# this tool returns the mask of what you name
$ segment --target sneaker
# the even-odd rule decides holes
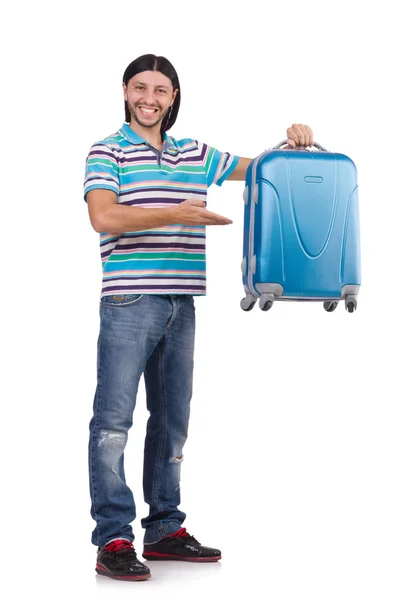
[[[143,557],[148,560],[174,560],[198,562],[213,562],[221,559],[221,550],[203,546],[192,536],[188,534],[185,528],[181,528],[177,532],[166,536],[158,542],[151,544],[145,544],[144,547]]]
[[[110,542],[98,550],[97,556],[96,571],[98,573],[115,579],[136,581],[148,579],[151,575],[149,569],[137,559],[137,556],[132,542],[122,539],[118,539]]]

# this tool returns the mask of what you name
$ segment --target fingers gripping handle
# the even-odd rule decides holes
[[[322,146],[316,142],[314,142],[314,148],[315,146],[318,150],[326,152],[330,152],[327,150]],[[273,148],[274,150],[280,148],[287,143],[287,140],[285,140],[281,142]]]

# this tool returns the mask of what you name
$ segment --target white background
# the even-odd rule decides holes
[[[275,600],[396,599],[396,398],[395,363],[396,161],[395,24],[389,2],[164,2],[131,2],[19,3],[2,18],[2,305],[2,509],[1,513],[2,583],[11,598],[129,597],[140,598],[227,597],[232,595]],[[362,282],[357,313],[349,315],[341,304],[336,312],[328,315],[319,304],[277,303],[269,313],[240,309],[244,183],[231,181],[209,190],[209,208],[234,219],[233,226],[208,228],[208,296],[196,300],[197,324],[194,387],[190,432],[182,468],[182,508],[189,515],[184,525],[204,544],[222,548],[223,560],[217,564],[151,563],[152,580],[142,583],[118,582],[96,575],[88,482],[87,443],[95,386],[101,271],[98,236],[91,227],[82,191],[85,158],[92,143],[116,131],[123,122],[122,74],[129,63],[144,52],[165,56],[173,63],[180,77],[182,102],[178,120],[170,133],[176,137],[192,137],[240,156],[253,157],[285,138],[285,129],[295,122],[311,125],[319,144],[352,157],[358,168],[362,240]],[[136,546],[140,557],[143,534],[139,520],[147,514],[141,490],[143,444],[147,414],[143,383],[126,452],[126,475],[137,501]]]

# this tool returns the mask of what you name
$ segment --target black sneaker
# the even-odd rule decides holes
[[[149,569],[137,559],[137,556],[132,542],[122,539],[118,539],[110,542],[102,548],[98,550],[97,556],[96,571],[98,573],[115,579],[136,581],[148,579],[151,575]]]
[[[188,534],[185,528],[181,528],[180,530],[173,534],[168,535],[156,543],[144,545],[143,557],[148,560],[174,560],[198,562],[213,562],[221,559],[221,551],[213,548],[203,546],[192,536]]]

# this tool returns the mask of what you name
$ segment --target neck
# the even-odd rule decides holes
[[[160,132],[161,126],[161,122],[156,126],[152,128],[143,127],[135,121],[131,120],[129,127],[136,133],[150,144],[156,148],[161,150],[163,144],[163,140]]]

